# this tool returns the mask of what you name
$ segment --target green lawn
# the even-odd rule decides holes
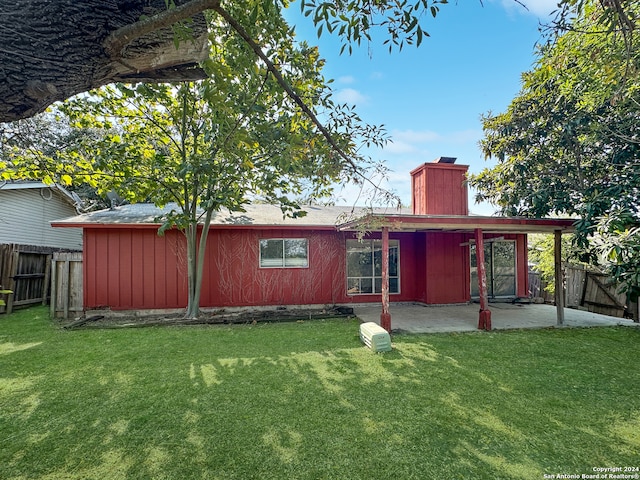
[[[359,343],[355,319],[225,327],[216,326],[62,331],[49,322],[45,308],[35,308],[0,317],[0,479],[454,479],[540,479],[547,475],[592,474],[594,467],[640,467],[640,333],[639,329],[609,328],[520,331],[489,333],[393,336],[394,351],[376,355]]]

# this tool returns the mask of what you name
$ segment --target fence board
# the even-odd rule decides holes
[[[611,278],[604,274],[596,271],[588,270],[584,267],[579,265],[565,265],[566,278],[566,302],[567,306],[585,308],[592,312],[617,317],[623,317],[625,313],[625,309],[627,300],[626,295],[617,292],[618,286]]]
[[[54,253],[52,261],[51,274],[52,282],[51,305],[51,313],[53,317],[64,318],[68,318],[83,311],[83,292],[82,253]]]
[[[586,283],[586,271],[584,267],[580,265],[565,265],[565,284],[566,307],[578,307],[583,306],[584,290]]]
[[[617,293],[617,286],[610,277],[603,274],[592,272],[588,272],[587,277],[587,284],[583,303],[588,307],[589,311],[617,317],[623,317],[625,308],[626,299],[626,295]]]

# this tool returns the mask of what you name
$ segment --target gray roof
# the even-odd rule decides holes
[[[409,209],[383,208],[368,209],[364,207],[334,206],[303,206],[302,210],[307,212],[306,216],[298,218],[284,218],[280,207],[267,204],[250,204],[245,206],[245,212],[230,212],[225,209],[213,215],[211,225],[242,226],[326,227],[333,227],[341,223],[352,220],[367,213],[388,214],[410,214]],[[99,211],[91,212],[54,222],[57,226],[79,226],[95,224],[111,225],[124,224],[161,224],[159,218],[177,208],[175,204],[170,204],[161,209],[152,204],[132,204]]]

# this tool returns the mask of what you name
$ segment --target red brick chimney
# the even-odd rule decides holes
[[[425,163],[410,172],[412,177],[412,210],[414,215],[468,215],[468,195],[466,179],[467,165],[455,165],[456,157],[440,157],[430,163]]]

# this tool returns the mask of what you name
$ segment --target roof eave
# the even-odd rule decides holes
[[[533,219],[518,217],[490,217],[468,216],[412,216],[370,215],[361,219],[338,225],[338,231],[355,231],[364,228],[378,230],[382,227],[387,227],[393,231],[429,231],[470,232],[476,229],[482,229],[489,233],[552,233],[559,230],[565,233],[571,233],[575,230],[574,225],[575,219]]]

